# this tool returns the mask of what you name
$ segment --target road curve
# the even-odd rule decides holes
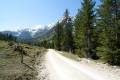
[[[49,74],[49,79],[52,80],[112,80],[108,78],[110,77],[104,74],[105,73],[100,73],[91,68],[88,67],[90,66],[87,66],[83,65],[76,61],[74,61],[65,57],[61,55],[56,51],[51,49],[49,49],[46,55],[46,64],[45,64],[48,70]]]

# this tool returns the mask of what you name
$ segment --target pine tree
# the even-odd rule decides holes
[[[120,16],[120,0],[112,0],[112,8],[111,6],[112,16],[113,26],[115,29],[114,36],[115,34],[115,45],[113,46],[116,46],[115,51],[113,57],[114,57],[112,63],[113,64],[120,65],[120,60],[119,62],[120,58],[120,27],[119,23],[118,23],[120,19],[119,14]]]
[[[69,15],[69,10],[68,12],[67,8],[64,14],[64,18],[62,22],[62,25],[64,29],[64,43],[63,44],[65,52],[66,51],[73,52],[73,42],[74,44],[73,39],[73,23],[72,19]]]
[[[105,0],[101,6],[100,8],[99,15],[100,13],[100,18],[101,18],[98,23],[99,25],[96,26],[98,27],[102,27],[100,28],[101,30],[99,36],[98,43],[99,41],[99,46],[97,48],[98,52],[97,52],[100,57],[101,58],[105,60],[107,60],[105,59],[110,57],[108,53],[109,53],[110,50],[109,45],[108,47],[110,40],[109,42],[110,38],[109,35],[108,30],[110,27],[109,23],[110,24],[111,23],[110,16],[112,16],[108,13],[110,13],[110,4],[109,0]]]
[[[81,10],[78,10],[78,15],[77,13],[76,17],[74,21],[75,31],[74,39],[75,43],[75,53],[79,55],[80,57],[84,57],[84,51],[83,53],[84,45],[85,41],[84,43],[85,40],[84,31],[85,33],[84,29],[86,28],[82,27],[83,20],[82,22],[82,14]]]
[[[89,58],[93,58],[95,54],[93,48],[93,44],[94,46],[93,41],[93,34],[94,22],[95,18],[94,11],[95,2],[92,0],[83,0],[82,7],[82,8],[78,13],[75,20],[75,32],[76,30],[75,34],[76,34],[75,38],[77,46],[77,52],[81,53],[82,55],[83,56]]]
[[[97,48],[99,56],[100,56],[100,58],[111,64],[116,64],[120,63],[119,58],[120,60],[120,55],[119,57],[120,53],[119,55],[120,50],[118,46],[119,43],[118,40],[119,42],[118,37],[119,27],[117,23],[118,12],[117,11],[119,10],[117,6],[116,8],[117,4],[117,2],[116,1],[118,0],[102,0],[102,4],[100,8],[99,15],[100,13],[100,20],[98,22],[99,26],[96,27],[101,27],[100,29],[99,40],[98,39],[99,44],[98,48]]]
[[[120,17],[120,0],[112,0],[111,3],[112,3],[111,8],[112,19],[114,28],[116,29],[115,32],[117,43],[118,45],[116,46],[120,48],[120,40],[119,42],[120,38],[120,33],[119,35],[120,31],[120,27],[119,23]]]
[[[55,48],[58,50],[62,50],[63,40],[63,28],[59,22],[58,21],[55,27],[55,31],[54,40]]]

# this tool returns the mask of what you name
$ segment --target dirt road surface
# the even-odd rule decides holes
[[[63,56],[56,51],[51,49],[49,49],[47,53],[45,59],[46,57],[46,64],[45,64],[48,70],[49,74],[49,79],[52,80],[115,80],[113,79],[108,75],[106,73],[97,71],[93,68],[88,66],[86,66],[82,64],[79,64],[81,63],[67,58]]]

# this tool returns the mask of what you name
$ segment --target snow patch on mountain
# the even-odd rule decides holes
[[[20,29],[16,31],[1,31],[5,34],[10,34],[19,38],[26,39],[30,39],[36,37],[41,36],[52,28],[54,24],[50,24],[46,26],[40,25],[35,25],[30,28]]]

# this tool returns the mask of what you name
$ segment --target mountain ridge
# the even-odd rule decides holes
[[[3,34],[7,34],[12,35],[18,38],[26,40],[31,39],[42,37],[44,34],[44,37],[46,33],[49,32],[50,28],[51,30],[53,26],[49,27],[51,26],[43,26],[45,27],[35,29],[27,28],[15,31],[1,31]]]

